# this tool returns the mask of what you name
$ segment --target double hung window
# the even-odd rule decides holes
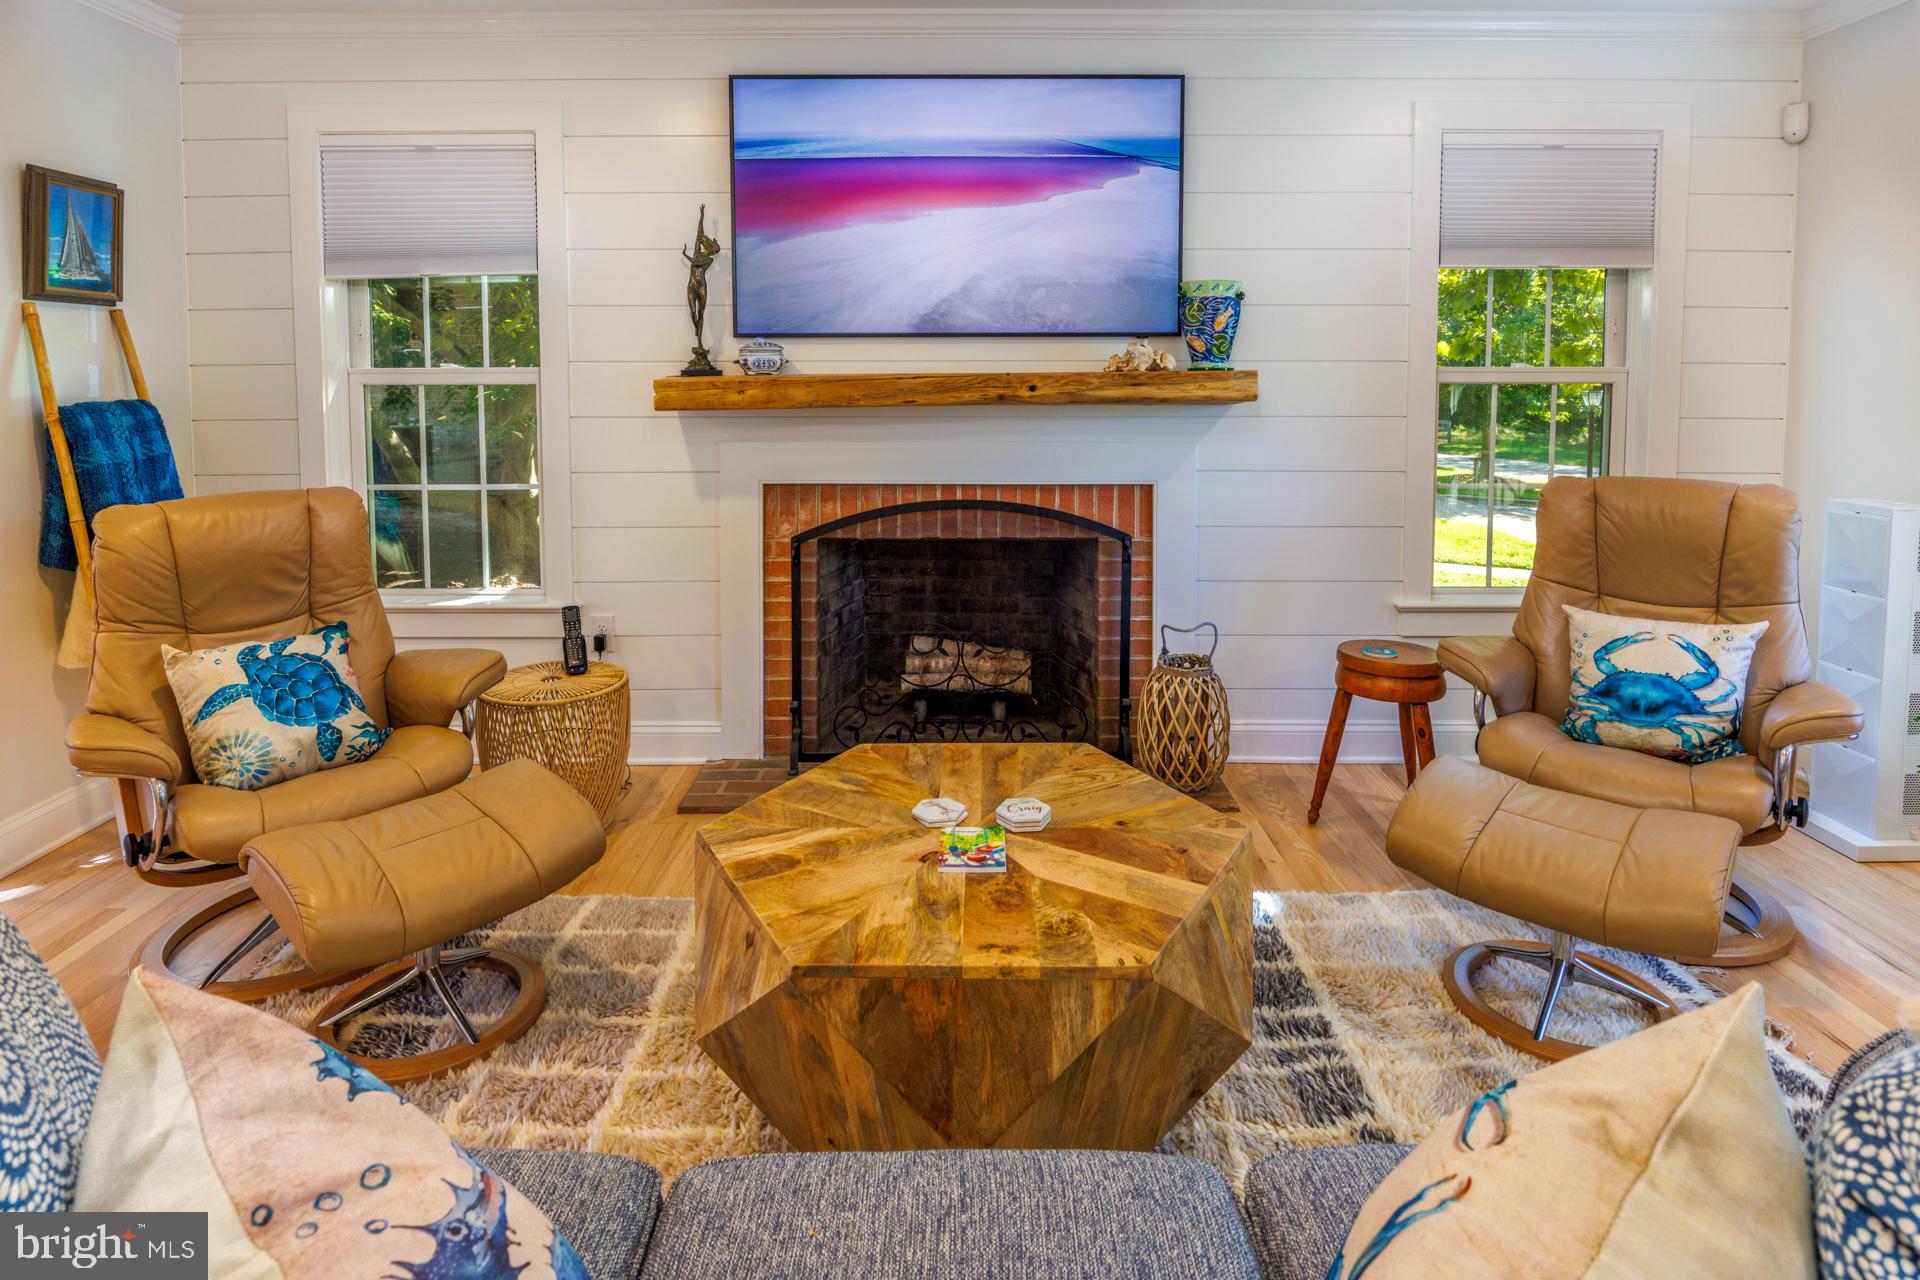
[[[537,588],[541,582],[538,278],[532,275],[383,278],[350,283],[351,358],[348,379],[353,425],[355,482],[366,494],[371,519],[377,584],[384,590],[474,591]]]
[[[344,332],[333,336],[345,353],[344,393],[351,477],[369,509],[376,581],[381,589],[430,596],[535,592],[542,586],[541,339],[533,145],[511,139],[477,137],[410,145],[381,138],[330,140],[320,148],[324,269]]]
[[[1535,516],[1542,487],[1555,476],[1599,476],[1621,468],[1628,389],[1626,316],[1630,271],[1653,266],[1659,146],[1648,135],[1544,135],[1462,131],[1445,133],[1440,146],[1438,188],[1439,242],[1434,341],[1435,402],[1431,589],[1439,591],[1522,589],[1534,567]]]
[[[1594,268],[1441,268],[1437,284],[1438,300],[1433,587],[1524,588],[1533,564],[1535,514],[1542,486],[1554,476],[1597,476],[1613,471],[1626,395],[1621,355],[1625,271]]]

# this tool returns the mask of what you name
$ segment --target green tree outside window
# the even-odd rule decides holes
[[[1525,584],[1532,566],[1534,516],[1541,487],[1554,475],[1601,475],[1607,467],[1613,386],[1577,381],[1456,382],[1443,378],[1438,390],[1433,585],[1516,588]],[[1576,369],[1605,367],[1608,334],[1606,269],[1444,268],[1438,272],[1436,362],[1443,369],[1482,368]]]
[[[538,278],[531,275],[381,278],[364,282],[366,365],[370,370],[422,370],[417,380],[359,375],[369,505],[378,581],[383,589],[473,590],[538,587],[541,574],[538,391],[540,351]],[[477,381],[450,381],[427,371],[472,370],[495,374]],[[505,370],[526,371],[522,378],[500,380]]]

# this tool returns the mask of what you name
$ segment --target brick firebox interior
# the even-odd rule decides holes
[[[1131,607],[1124,625],[1121,616],[1121,553],[1118,543],[1082,527],[1043,516],[996,510],[961,509],[884,515],[834,531],[834,539],[909,540],[986,540],[1091,539],[1096,549],[1098,635],[1094,682],[1097,693],[1097,730],[1089,725],[1089,737],[1106,746],[1118,744],[1120,707],[1119,657],[1124,634],[1128,655],[1130,696],[1136,698],[1151,661],[1153,487],[1149,485],[997,485],[981,486],[781,484],[763,486],[764,590],[765,752],[780,757],[790,749],[795,674],[793,670],[792,537],[832,521],[907,504],[938,501],[1004,502],[1090,519],[1132,537]],[[803,726],[816,723],[819,693],[820,614],[817,608],[820,565],[820,540],[802,542],[799,693]]]

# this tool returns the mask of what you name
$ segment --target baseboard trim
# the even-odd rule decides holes
[[[1325,732],[1325,721],[1311,720],[1235,721],[1232,727],[1232,760],[1239,763],[1310,763],[1318,760]],[[639,765],[702,763],[721,757],[721,725],[716,722],[633,722],[628,763]],[[1339,759],[1345,763],[1398,763],[1403,759],[1397,723],[1348,722]],[[1471,721],[1449,721],[1435,724],[1436,751],[1441,755],[1474,756],[1476,729]]]
[[[111,818],[113,813],[111,784],[106,779],[88,778],[23,810],[0,822],[0,874],[7,874]]]
[[[717,722],[633,722],[630,727],[629,763],[637,765],[696,764],[721,758],[721,725]]]
[[[1814,807],[1805,831],[1818,842],[1856,862],[1867,863],[1920,862],[1920,840],[1882,840],[1863,834]]]
[[[1245,721],[1236,719],[1231,726],[1231,760],[1236,763],[1309,763],[1318,761],[1327,727],[1323,720],[1269,720]],[[1399,763],[1404,759],[1397,723],[1372,723],[1349,721],[1345,728],[1339,757],[1340,763]],[[1436,754],[1473,758],[1477,729],[1471,720],[1435,722],[1434,729]]]
[[[0,874],[7,874],[112,817],[112,793],[108,780],[88,778],[0,822]],[[1325,730],[1323,722],[1302,720],[1237,721],[1233,727],[1232,760],[1241,763],[1295,763],[1317,761]],[[632,722],[628,761],[632,764],[696,764],[720,757],[721,725],[717,722]],[[1340,759],[1346,763],[1396,763],[1402,759],[1397,724],[1348,723]],[[1440,754],[1472,756],[1475,732],[1472,722],[1435,724],[1436,748]]]

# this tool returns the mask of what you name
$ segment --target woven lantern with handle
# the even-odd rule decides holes
[[[1220,634],[1216,625],[1205,621],[1192,628],[1161,627],[1162,645],[1157,663],[1147,677],[1138,706],[1134,765],[1178,790],[1193,794],[1205,792],[1220,780],[1229,757],[1230,719],[1225,686],[1212,665]],[[1206,653],[1170,653],[1166,645],[1168,631],[1191,635],[1202,629],[1211,629],[1214,641]]]

